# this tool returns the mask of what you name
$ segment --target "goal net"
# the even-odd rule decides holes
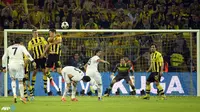
[[[94,55],[94,49],[100,48],[104,51],[102,58],[110,62],[111,65],[99,64],[99,70],[102,74],[104,92],[106,87],[108,87],[111,80],[110,78],[110,74],[115,66],[119,62],[121,57],[127,57],[133,63],[135,72],[135,84],[138,95],[141,90],[145,89],[145,82],[148,74],[144,72],[148,69],[150,62],[150,54],[149,50],[152,43],[154,43],[158,46],[157,50],[162,53],[164,60],[164,68],[165,73],[161,79],[161,84],[164,88],[167,95],[200,95],[198,86],[199,84],[198,68],[199,60],[199,43],[196,41],[199,41],[199,30],[58,30],[56,31],[62,35],[62,47],[61,62],[63,67],[71,64],[71,59],[77,52],[82,62],[87,62],[88,59]],[[26,48],[28,43],[32,36],[32,30],[14,30],[8,29],[10,30],[4,30],[4,49],[11,45],[13,40],[17,37],[21,37]],[[4,95],[7,96],[7,92],[10,88],[9,79],[8,75],[4,75]],[[129,91],[123,81],[121,84],[125,86],[115,87],[121,90],[121,94],[125,94]],[[48,30],[38,30],[40,36],[48,38]],[[153,89],[151,91],[152,94],[156,94],[156,90],[154,85],[152,85]],[[113,89],[114,93],[118,89]]]

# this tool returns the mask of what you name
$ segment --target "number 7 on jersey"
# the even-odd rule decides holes
[[[19,47],[13,47],[11,48],[15,50],[14,51],[13,55],[15,55],[18,48]]]

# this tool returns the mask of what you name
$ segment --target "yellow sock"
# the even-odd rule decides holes
[[[49,71],[46,75],[46,78],[47,76],[50,80],[52,78],[50,74],[50,73]],[[44,77],[43,78],[44,80]]]
[[[159,91],[159,93],[158,91],[159,95],[164,95],[164,92],[162,87],[159,83],[157,86],[157,87]]]
[[[28,86],[24,85],[24,97],[27,98],[28,96],[27,91],[27,87]]]
[[[146,85],[146,95],[149,96],[150,96],[150,92],[151,88],[150,84],[148,85]]]
[[[36,76],[32,76],[32,82],[31,83],[33,89],[35,84],[36,78]]]
[[[47,75],[43,75],[44,88],[45,90],[47,87]]]

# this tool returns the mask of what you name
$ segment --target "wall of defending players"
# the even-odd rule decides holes
[[[169,73],[164,73],[162,78],[161,79],[161,84],[163,87],[166,95],[197,95],[197,73],[195,72],[191,73],[187,72],[167,72]],[[146,78],[150,75],[144,72],[136,72],[135,75],[135,83],[136,91],[137,95],[140,95],[141,91],[144,90],[145,90],[146,82]],[[113,94],[114,95],[117,90],[120,90],[120,94],[123,95],[129,95],[130,88],[127,83],[123,80],[121,80],[113,86],[112,92]],[[39,72],[37,75],[35,87],[35,96],[45,96],[48,95],[44,93],[43,86],[42,73]],[[110,74],[109,72],[104,72],[100,74],[102,74],[103,86],[103,93],[109,85],[111,81]],[[58,88],[62,89],[60,90],[63,91],[65,86],[66,85],[62,82],[62,78],[56,73],[52,73],[52,74],[54,81]],[[80,95],[81,89],[86,89],[86,93],[90,91],[89,88],[91,88],[86,86],[90,86],[89,85],[85,83],[80,83],[78,84],[78,88],[77,90]],[[57,95],[56,92],[57,92],[54,87],[51,86],[49,80],[48,81],[48,85],[47,89],[48,91],[51,90],[53,94],[53,95]],[[157,94],[157,90],[155,85],[152,84],[151,94]],[[8,90],[11,90],[10,82],[11,82],[10,78],[8,78]]]

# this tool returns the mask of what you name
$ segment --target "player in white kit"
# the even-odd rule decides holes
[[[99,62],[100,62],[104,63],[109,64],[109,62],[102,59],[100,59],[101,53],[102,55],[102,51],[101,49],[97,49],[95,52],[95,56],[93,56],[93,57],[89,59],[88,63],[85,65],[87,66],[86,71],[86,75],[89,76],[90,76],[90,78],[95,80],[95,81],[98,86],[97,85],[98,96],[98,100],[101,100],[102,98],[102,89],[103,91],[102,84],[102,80],[101,75],[98,70],[98,66]],[[90,84],[94,85],[91,83],[93,83],[91,79]]]
[[[65,90],[61,99],[61,101],[66,101],[65,97],[67,92],[69,92],[69,89],[71,85],[72,87],[71,101],[77,101],[79,100],[75,98],[75,96],[77,88],[76,86],[77,86],[78,81],[88,82],[90,81],[90,77],[88,76],[84,76],[84,75],[83,71],[78,68],[71,66],[67,66],[63,68],[61,72],[64,79],[67,84]]]
[[[21,43],[21,39],[20,38],[16,38],[14,44],[8,47],[5,52],[2,58],[2,62],[3,72],[6,72],[6,61],[9,56],[8,67],[9,74],[10,76],[12,81],[11,84],[13,94],[14,98],[14,103],[17,103],[16,86],[16,78],[19,82],[19,86],[20,94],[21,97],[20,100],[24,103],[26,103],[26,99],[24,97],[24,88],[23,84],[24,72],[24,61],[23,57],[24,55],[28,57],[28,58],[32,63],[35,68],[36,66],[36,64],[30,54],[24,46],[19,43]]]

